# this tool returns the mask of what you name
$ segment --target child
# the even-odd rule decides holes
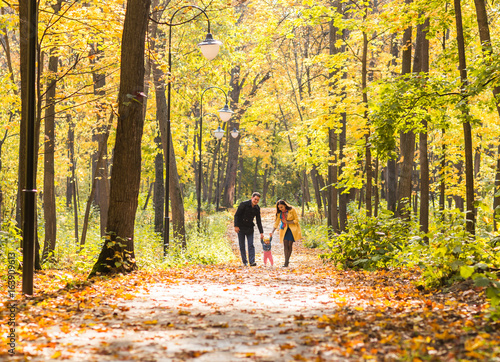
[[[272,267],[273,265],[273,260],[272,256],[271,247],[272,236],[270,237],[264,237],[261,241],[264,253],[263,260],[265,266],[268,259]]]

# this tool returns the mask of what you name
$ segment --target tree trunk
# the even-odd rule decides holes
[[[74,123],[72,122],[71,115],[67,114],[66,116],[68,125],[68,156],[70,164],[70,170],[71,176],[67,178],[67,193],[66,191],[67,199],[67,206],[73,205],[74,227],[75,245],[78,245],[79,238],[78,215],[79,206],[77,200],[77,191],[76,168],[76,162],[74,152]]]
[[[241,155],[241,149],[240,147],[239,165],[238,184],[238,188],[237,199],[241,199],[242,197],[242,183],[244,172],[243,156],[242,158]]]
[[[171,141],[169,149],[170,154],[169,185],[169,193],[171,206],[172,220],[172,227],[174,238],[179,238],[184,246],[186,241],[185,218],[182,191],[179,179],[172,137],[170,137]],[[167,140],[167,103],[165,93],[165,82],[164,84],[165,75],[154,61],[152,64],[153,75],[156,97],[156,115],[157,121],[160,127],[161,138],[163,147],[163,154],[166,155],[167,149],[166,138]],[[164,35],[159,32],[158,37],[160,38]]]
[[[20,47],[20,57],[21,93],[21,117],[19,134],[18,171],[18,177],[16,205],[16,217],[17,225],[21,228],[23,227],[24,223],[22,212],[24,209],[22,192],[26,187],[25,183],[26,175],[27,136],[27,120],[28,104],[27,100],[28,94],[28,37],[29,33],[28,24],[28,4],[29,0],[19,0],[19,20],[20,32],[19,37]]]
[[[496,171],[495,178],[495,182],[493,210],[494,210],[493,214],[494,218],[494,229],[497,230],[497,220],[500,216],[500,145],[498,146],[497,155]]]
[[[193,146],[192,168],[193,166],[195,183],[196,197],[196,201],[198,197],[198,190],[201,190],[201,185],[199,184],[200,180],[199,173],[203,171],[199,169],[197,159],[197,155],[198,157],[195,146],[194,148]],[[195,121],[195,129],[193,137],[193,145],[197,145],[199,142],[198,138],[199,130],[198,131],[199,125],[199,121]]]
[[[104,110],[100,101],[97,107],[99,111],[97,114],[95,133],[93,135],[93,140],[97,142],[98,148],[96,152],[93,156],[93,179],[96,179],[96,184],[93,202],[98,206],[100,218],[100,229],[101,237],[106,234],[107,217],[109,206],[109,180],[108,182],[107,142],[103,142],[104,139],[108,139],[108,127],[105,123],[105,120],[101,114]],[[105,92],[104,88],[106,84],[105,74],[96,72],[93,68],[92,73],[94,85],[94,95],[99,96],[104,96]],[[94,57],[91,58],[91,64],[95,64],[98,59],[102,57],[102,52],[100,49],[100,44],[93,45],[91,53]]]
[[[48,69],[49,73],[48,78],[48,83],[46,93],[45,128],[44,151],[44,184],[43,201],[45,228],[45,235],[44,246],[42,256],[42,264],[48,259],[49,254],[53,254],[55,250],[57,231],[56,213],[55,184],[54,153],[55,149],[55,101],[57,80],[57,76],[59,57],[51,55],[49,59]],[[53,10],[57,13],[60,8],[60,0]]]
[[[334,129],[330,129],[328,133],[329,133],[329,141],[330,157],[331,161],[329,162],[328,171],[328,201],[328,225],[334,233],[339,233],[338,208],[338,190],[337,185],[338,179],[337,174],[338,170],[337,163],[337,157],[336,155],[338,139],[337,134]]]
[[[311,201],[311,196],[310,196],[308,180],[306,171],[305,168],[302,172],[303,188],[304,186],[303,193],[303,204],[305,204],[309,209],[309,204]]]
[[[474,197],[474,181],[472,137],[472,133],[469,118],[469,108],[467,103],[462,106],[463,123],[465,156],[465,168],[466,190],[466,227],[467,231],[474,235],[475,233],[475,220]],[[461,0],[454,0],[455,14],[457,33],[457,41],[459,60],[460,75],[462,84],[462,92],[465,92],[465,89],[468,82],[467,77],[465,46],[462,21],[461,4]]]
[[[366,210],[366,215],[371,218],[372,214],[372,162],[370,140],[370,123],[368,115],[368,107],[367,80],[367,62],[368,42],[367,33],[363,31],[363,40],[362,63],[362,82],[361,86],[362,96],[362,101],[365,107],[364,114],[364,118],[366,123],[365,144],[365,154],[366,188],[366,194],[365,198]],[[364,19],[366,19],[368,12],[368,5],[365,9]]]
[[[107,229],[108,236],[90,276],[100,273],[107,273],[128,272],[136,268],[134,249],[134,229],[140,183],[141,157],[141,144],[144,121],[143,108],[141,92],[144,86],[144,64],[145,36],[149,16],[150,0],[128,0],[123,31],[122,42],[120,84],[118,108],[119,115],[116,133],[116,142],[114,151],[110,190],[110,198]],[[132,101],[127,95],[134,97]]]
[[[143,210],[146,210],[150,200],[154,185],[154,183],[149,184],[149,182],[149,178],[148,181],[149,186],[148,187],[148,191],[146,199],[144,203]]]
[[[213,198],[214,179],[215,175],[215,170],[217,162],[218,148],[219,143],[216,139],[214,150],[212,154],[212,160],[210,169],[209,176],[208,191],[207,200],[208,204],[214,203],[213,202],[215,198],[214,196]]]
[[[337,157],[336,155],[338,139],[337,134],[335,129],[330,128],[328,131],[329,151],[330,159],[328,165],[328,207],[327,224],[331,229],[335,233],[339,232],[338,211],[337,206],[339,189],[337,188],[338,176]],[[341,50],[336,47],[338,29],[334,27],[334,23],[332,19],[329,23],[329,54],[332,55],[338,54]],[[333,6],[338,13],[342,13],[341,1],[335,1]],[[331,78],[338,74],[338,69],[330,72],[329,77]],[[330,81],[330,85],[333,89],[337,82],[333,81]],[[334,91],[330,91],[331,95]]]
[[[486,0],[474,0],[475,5],[480,39],[482,46],[483,55],[487,56],[491,54],[493,50],[492,48],[491,39],[486,8]],[[498,146],[496,167],[495,184],[493,205],[494,213],[494,228],[496,231],[497,223],[497,215],[500,214],[500,146]],[[500,93],[500,86],[494,86],[493,91],[494,99],[497,100],[496,104],[497,112],[500,117],[500,104],[498,100]]]
[[[327,200],[328,196],[326,192],[326,186],[325,181],[316,169],[316,173],[321,196],[323,203],[323,211],[326,217],[327,214],[328,216],[328,209],[327,204],[328,206],[328,202]]]
[[[374,217],[378,217],[379,203],[379,188],[378,184],[379,172],[379,160],[377,157],[375,160],[374,185],[374,202],[375,206],[374,211]]]
[[[232,207],[234,200],[236,177],[238,162],[238,152],[241,135],[235,138],[229,136],[226,142],[229,143],[228,147],[227,158],[226,175],[223,187],[222,205],[228,207]],[[239,123],[240,117],[239,112],[235,111],[237,108],[239,103],[240,95],[245,79],[240,82],[240,66],[236,66],[231,70],[230,89],[228,96],[230,100],[230,108],[237,114],[228,122],[231,122],[229,129],[232,127],[239,129]]]
[[[162,149],[162,144],[160,135],[157,135],[154,140],[157,148],[157,152],[155,158],[155,175],[154,190],[153,199],[155,219],[154,220],[154,226],[155,232],[159,233],[163,233],[164,225],[163,226],[165,196],[164,181],[164,174],[163,169],[164,165],[164,161]]]
[[[387,209],[397,215],[398,186],[397,183],[397,163],[396,158],[390,158],[387,162],[387,193],[386,197],[387,203]],[[391,39],[391,53],[392,57],[390,65],[396,66],[396,60],[398,56],[398,48],[397,44],[395,40],[395,34],[392,34]],[[396,155],[397,157],[397,150],[394,150]],[[411,34],[410,37],[411,40]]]
[[[423,118],[422,123],[424,131],[419,134],[419,152],[420,174],[420,223],[420,230],[426,234],[429,232],[429,206],[430,180],[428,154],[427,120]],[[426,18],[424,24],[419,25],[422,29],[418,30],[422,33],[422,41],[420,49],[416,49],[421,53],[421,71],[427,74],[429,73],[429,41],[426,37],[428,32],[429,22],[429,18]],[[429,238],[425,235],[424,239],[427,243]]]
[[[446,187],[445,183],[446,177],[446,146],[444,142],[443,141],[442,148],[442,154],[440,160],[440,188],[439,209],[441,213],[441,219],[443,223],[445,220],[444,209],[445,211],[445,200],[446,198],[445,193]],[[446,130],[442,129],[442,138],[444,138],[445,131]]]
[[[264,172],[263,179],[262,198],[262,203],[265,207],[267,205],[267,201],[268,185],[268,180],[269,168],[267,163]]]
[[[6,130],[3,138],[0,142],[0,173],[1,173],[3,165],[2,164],[2,148],[8,136],[8,130]],[[3,190],[0,184],[0,225],[2,224],[3,220],[3,209],[4,211],[3,204]],[[11,121],[13,114],[14,113],[11,113],[9,121]]]
[[[255,97],[261,87],[271,76],[270,72],[263,75],[257,74],[253,80],[251,89],[244,102],[240,105],[240,95],[247,78],[240,79],[240,66],[236,66],[231,70],[230,89],[228,96],[230,100],[230,107],[235,113],[231,119],[230,129],[234,128],[239,129],[239,122],[246,111],[251,105],[251,99]],[[227,207],[232,207],[235,199],[235,193],[236,177],[238,162],[238,152],[241,135],[235,138],[228,136],[229,146],[227,156],[227,162],[225,179],[223,189],[224,190],[222,204]]]
[[[304,217],[305,211],[305,203],[306,205],[305,196],[307,186],[307,175],[305,170],[302,171],[301,188],[302,199],[301,201],[299,197],[297,197],[297,202],[301,204],[301,216]]]
[[[90,193],[86,206],[82,228],[82,236],[80,242],[80,249],[85,245],[91,208],[96,192],[97,188],[98,178],[94,177],[92,181]],[[99,138],[98,146],[99,152],[97,156],[96,165],[96,169],[102,168],[102,164],[105,162],[104,157],[104,153],[106,148],[101,145],[102,142],[106,144],[109,136],[109,131],[112,124],[114,113],[111,113],[108,125],[104,127],[105,130],[103,135],[104,137]]]
[[[398,199],[399,197],[397,213],[401,218],[410,219],[410,206],[412,190],[412,174],[415,145],[415,135],[413,131],[402,131],[400,134],[400,147],[403,160],[401,167],[401,172],[399,184]],[[411,73],[412,27],[409,26],[404,30],[403,40],[402,63],[402,76]],[[412,0],[405,0],[405,4],[410,4]]]
[[[15,85],[16,83],[14,76],[14,69],[13,69],[11,53],[10,46],[10,42],[8,34],[8,30],[6,25],[3,25],[0,30],[2,34],[3,46],[5,51],[6,57],[6,61],[12,84]],[[13,87],[12,90],[13,92],[17,97],[18,93],[17,87]],[[3,15],[5,14],[3,6],[1,9],[0,7],[0,14]],[[20,3],[22,2],[21,0]]]
[[[323,207],[320,192],[318,177],[319,176],[317,172],[316,166],[313,166],[313,167],[310,173],[311,178],[313,185],[316,201],[320,218],[323,218],[322,207]]]
[[[67,155],[69,160],[70,168],[70,173],[73,174],[74,162],[75,162],[74,157],[74,125],[71,120],[71,115],[67,114],[68,131],[67,136]],[[72,201],[74,189],[74,181],[73,176],[67,176],[66,181],[66,205],[68,208],[72,205]]]
[[[258,176],[258,168],[260,159],[258,158],[256,158],[255,165],[255,167],[253,179],[252,193],[257,191],[258,193],[258,184],[257,180]]]

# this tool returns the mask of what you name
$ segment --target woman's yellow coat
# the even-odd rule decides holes
[[[284,237],[288,227],[291,231],[295,241],[298,241],[302,239],[301,229],[299,223],[299,219],[297,213],[293,207],[292,209],[288,211],[287,221],[293,221],[293,224],[286,224],[284,229],[279,229],[281,218],[280,220],[280,214],[276,214],[276,218],[274,228],[279,230],[280,240],[282,244]]]

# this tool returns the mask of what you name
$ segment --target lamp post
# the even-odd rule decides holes
[[[28,1],[28,37],[27,56],[28,60],[27,73],[27,86],[28,90],[27,95],[26,143],[25,187],[23,190],[24,201],[23,220],[23,249],[22,294],[33,295],[33,288],[35,252],[36,228],[36,178],[35,180],[36,168],[35,166],[37,141],[35,135],[36,80],[36,50],[38,21],[37,17],[38,13],[37,1],[33,0]]]
[[[189,22],[195,19],[201,14],[205,16],[208,25],[207,28],[208,31],[205,40],[198,44],[203,55],[208,60],[215,58],[218,53],[221,43],[220,41],[214,39],[210,31],[210,20],[206,12],[201,8],[195,5],[187,5],[181,7],[174,12],[170,19],[170,22],[161,22],[155,21],[159,24],[164,24],[169,26],[168,48],[168,72],[171,76],[172,60],[171,48],[172,36],[172,28]],[[169,204],[170,156],[171,132],[171,122],[170,118],[171,112],[171,81],[167,81],[167,114],[165,156],[165,165],[166,169],[165,182],[165,195],[164,240],[164,254],[165,256],[169,245]],[[187,20],[177,23],[173,23],[174,18],[178,12],[186,8],[199,10],[201,13]]]
[[[200,228],[201,212],[201,193],[202,171],[202,136],[203,114],[203,99],[204,95],[207,91],[211,89],[215,89],[219,90],[224,94],[226,102],[223,108],[218,111],[220,118],[223,122],[227,122],[230,118],[233,112],[228,106],[228,99],[227,95],[225,91],[219,87],[215,86],[212,86],[205,88],[201,95],[200,106],[200,120],[199,145],[198,144],[199,151],[198,182],[197,199],[198,203],[197,212],[197,216],[198,228]]]

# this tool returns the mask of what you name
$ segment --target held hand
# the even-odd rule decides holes
[[[260,235],[260,239],[263,240],[264,239],[264,235],[262,232]]]
[[[239,227],[234,227],[235,232],[238,233],[239,233],[240,229]]]

